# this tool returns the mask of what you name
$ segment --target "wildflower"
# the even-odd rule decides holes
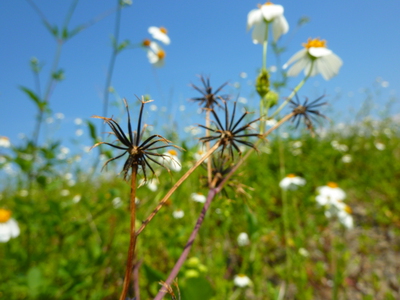
[[[149,62],[155,66],[156,67],[161,67],[164,65],[165,61],[164,61],[166,54],[164,50],[155,42],[150,42],[150,44],[147,49],[147,56],[149,60]]]
[[[200,88],[193,84],[190,85],[196,90],[202,94],[202,97],[193,98],[189,99],[193,101],[198,101],[199,105],[204,107],[203,108],[211,109],[216,105],[220,107],[222,107],[221,106],[217,100],[217,99],[226,101],[230,99],[228,95],[221,95],[217,96],[217,95],[228,83],[227,81],[223,84],[213,92],[213,90],[210,84],[210,80],[209,77],[205,78],[202,76],[200,76],[200,80],[201,80],[203,84],[203,88]]]
[[[151,100],[146,102],[142,99],[137,128],[137,131],[132,132],[132,128],[130,120],[130,116],[128,106],[126,100],[123,98],[128,115],[128,136],[124,133],[118,123],[111,118],[108,118],[97,116],[92,117],[102,119],[109,125],[117,139],[123,146],[119,146],[104,142],[96,143],[92,148],[96,147],[102,144],[105,144],[117,149],[124,150],[122,154],[106,161],[103,167],[104,168],[108,163],[121,157],[128,153],[128,158],[125,163],[122,171],[125,180],[127,179],[130,167],[132,169],[141,167],[145,180],[147,179],[146,174],[146,166],[154,173],[155,173],[148,161],[149,160],[169,170],[166,166],[156,161],[153,157],[164,157],[165,155],[156,153],[151,151],[169,147],[174,147],[180,149],[178,146],[172,145],[170,141],[161,136],[156,134],[149,137],[143,142],[141,142],[141,138],[143,137],[145,126],[141,127],[141,123],[144,105],[145,104],[151,102]],[[158,142],[162,142],[166,144],[161,146],[153,146]]]
[[[293,64],[286,74],[289,76],[297,76],[300,71],[304,69],[304,74],[307,76],[314,76],[320,73],[326,81],[338,74],[339,70],[342,65],[342,60],[335,54],[331,50],[326,47],[326,40],[315,39],[308,39],[308,42],[303,44],[305,49],[301,50],[291,57],[287,63],[283,67],[285,70],[290,64],[294,63]]]
[[[380,151],[386,150],[384,149],[386,148],[385,144],[379,142],[375,142],[374,144],[376,148]]]
[[[146,184],[146,185],[150,190],[154,192],[157,191],[159,182],[157,178],[153,178],[149,180],[142,179],[139,186],[142,186],[140,185]]]
[[[4,136],[0,136],[0,147],[9,148],[11,145],[9,138]]]
[[[306,182],[306,180],[293,174],[290,174],[288,175],[280,181],[279,186],[284,190],[295,190],[299,187],[297,186],[304,186]]]
[[[242,151],[239,149],[238,144],[241,144],[252,148],[257,151],[257,150],[253,144],[242,139],[245,137],[254,137],[252,136],[260,137],[260,134],[253,134],[241,133],[248,129],[252,129],[251,124],[260,120],[260,117],[250,122],[245,125],[238,128],[238,126],[245,117],[249,112],[245,111],[238,121],[234,122],[235,115],[236,109],[236,102],[234,102],[234,106],[231,118],[229,118],[229,113],[226,101],[224,101],[225,107],[225,127],[221,122],[218,116],[213,109],[211,111],[216,121],[217,128],[215,129],[201,125],[199,126],[209,130],[217,135],[212,135],[200,138],[204,143],[209,142],[213,140],[218,140],[222,148],[220,157],[222,157],[226,148],[227,148],[232,159],[233,157],[234,159],[233,148],[241,155]]]
[[[289,29],[288,23],[283,15],[284,10],[283,6],[273,4],[269,1],[263,5],[259,6],[260,7],[249,12],[247,22],[247,29],[254,27],[252,34],[253,43],[257,44],[257,43],[261,44],[266,41],[267,35],[268,25],[271,24],[273,36],[275,43],[281,35],[287,33]]]
[[[343,190],[339,188],[337,184],[333,182],[329,182],[326,186],[324,186],[317,188],[317,190],[319,194],[316,198],[316,201],[321,205],[335,205],[339,202],[344,200],[346,198],[346,194]]]
[[[243,232],[238,235],[237,240],[238,245],[242,247],[243,246],[245,246],[249,244],[250,242],[248,234],[245,232]]]
[[[164,161],[168,166],[168,167],[174,171],[178,172],[180,171],[182,167],[181,166],[180,160],[179,160],[177,151],[176,151],[172,149],[169,150],[163,154],[162,158]]]
[[[308,257],[309,256],[309,252],[304,248],[299,248],[298,252],[300,252],[298,253],[304,257]]]
[[[351,210],[349,206],[345,205],[344,205],[343,209],[339,210],[337,214],[339,222],[346,227],[346,228],[351,229],[354,227],[353,217],[351,215]]]
[[[117,197],[113,199],[112,202],[113,205],[115,209],[116,209],[122,206],[122,203],[123,205],[121,198],[119,197]]]
[[[343,163],[350,163],[352,160],[352,156],[348,154],[344,155],[341,159]]]
[[[175,219],[179,219],[183,218],[184,214],[184,211],[180,209],[176,209],[178,210],[175,210],[172,214]]]
[[[206,197],[203,194],[199,193],[192,193],[191,195],[191,199],[196,202],[203,203],[207,202],[206,201]]]
[[[197,161],[201,159],[206,153],[207,152],[206,148],[204,144],[200,145],[197,151],[194,155],[194,157],[196,160]],[[207,159],[203,162],[207,162],[208,158]]]
[[[21,197],[25,197],[28,196],[29,193],[28,190],[21,190],[20,192],[19,190],[19,194]]]
[[[80,202],[81,198],[81,195],[78,194],[74,196],[72,200],[75,204],[76,203]]]
[[[68,196],[70,193],[70,191],[66,189],[62,189],[64,190],[61,190],[60,194],[62,195],[60,196]]]
[[[251,285],[251,281],[250,278],[243,274],[237,274],[239,275],[235,275],[234,280],[234,284],[239,287],[241,288],[246,287]]]
[[[12,218],[11,219],[12,212],[8,210],[4,209],[0,209],[0,242],[7,242],[12,238],[19,236],[20,232],[20,230],[17,222]]]
[[[148,31],[152,36],[154,39],[158,40],[167,45],[171,44],[170,43],[170,39],[167,34],[167,29],[163,27],[158,27],[153,26],[149,27]]]

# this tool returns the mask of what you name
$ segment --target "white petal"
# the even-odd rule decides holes
[[[263,21],[260,23],[256,23],[254,26],[254,28],[252,34],[253,43],[256,44],[263,44],[266,39],[266,34],[267,24]]]
[[[311,65],[311,61],[309,57],[303,57],[293,64],[292,67],[288,70],[287,75],[290,76],[297,76],[300,72],[301,70],[309,68]]]
[[[317,58],[329,55],[333,52],[331,50],[324,47],[310,47],[308,50],[309,54]]]
[[[273,37],[275,42],[278,40],[281,35],[287,33],[289,29],[289,25],[287,21],[283,15],[274,19],[272,26]]]
[[[303,49],[297,52],[285,63],[284,68],[285,69],[291,64],[296,61],[300,59],[300,58],[307,57],[308,53],[307,54],[307,49]]]
[[[269,4],[267,5],[262,5],[261,10],[265,19],[268,21],[270,21],[275,18],[283,15],[284,10],[283,6],[279,5]]]
[[[319,205],[323,206],[329,204],[330,204],[330,199],[328,197],[320,195],[317,195],[316,197],[316,201],[317,201]]]
[[[318,69],[321,74],[324,78],[326,80],[328,80],[337,75],[341,66],[343,65],[342,61],[338,56],[333,53],[329,55],[328,56],[322,57],[316,60],[316,63],[318,63]]]
[[[160,28],[154,26],[150,26],[152,27],[149,27],[148,31],[152,36],[153,38],[162,42],[167,45],[171,44],[170,43],[170,39],[167,34],[166,34],[160,30]]]
[[[10,236],[14,238],[14,237],[18,237],[20,234],[20,230],[18,224],[14,219],[11,219],[7,222],[9,223],[10,235]]]
[[[253,26],[258,23],[260,23],[264,21],[264,19],[262,13],[260,9],[253,9],[255,10],[251,10],[248,15],[247,26],[247,30],[248,30]]]

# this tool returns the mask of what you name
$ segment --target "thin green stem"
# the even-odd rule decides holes
[[[305,76],[301,82],[294,88],[292,92],[287,98],[281,105],[271,116],[271,118],[272,118],[278,114],[290,101],[302,87],[308,79],[310,76],[313,68],[314,62],[315,61],[312,61],[309,73]]]
[[[263,47],[263,55],[262,59],[263,63],[262,68],[265,70],[267,70],[267,55],[268,45],[268,41],[269,25],[267,21],[266,24],[266,28],[264,40]]]

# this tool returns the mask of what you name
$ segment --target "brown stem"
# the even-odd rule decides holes
[[[141,226],[136,233],[137,237],[144,229],[162,207],[165,203],[175,191],[190,175],[200,164],[209,157],[210,157],[213,152],[219,147],[220,143],[218,141],[201,159],[180,178],[168,192],[153,211],[142,224]]]
[[[204,220],[206,213],[208,210],[213,199],[219,190],[219,188],[215,189],[214,188],[209,190],[208,196],[200,215],[185,247],[181,254],[181,255],[173,268],[164,285],[170,285],[177,275],[179,271],[186,259],[190,251],[194,241],[201,226]],[[166,293],[165,288],[161,288],[154,300],[161,300]]]
[[[136,178],[138,165],[133,165],[132,168],[131,184],[130,203],[130,213],[131,217],[130,232],[130,242],[128,252],[128,256],[127,260],[125,276],[124,280],[123,289],[119,300],[125,300],[128,293],[133,265],[135,257],[136,236],[135,232],[136,210],[136,205],[135,201],[136,197]]]

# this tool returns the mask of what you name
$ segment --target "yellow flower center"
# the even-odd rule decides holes
[[[243,278],[247,277],[246,276],[245,274],[239,274],[236,276]]]
[[[273,3],[269,1],[268,1],[264,4],[263,5],[273,5]],[[262,6],[261,4],[259,4],[257,6],[260,10]]]
[[[164,27],[160,27],[159,29],[162,33],[167,34],[167,29]]]
[[[290,178],[294,178],[297,176],[294,174],[288,174],[287,177]]]
[[[149,39],[145,39],[144,41],[143,39],[142,45],[146,47],[149,47],[151,42]]]
[[[333,182],[328,182],[327,185],[328,187],[333,188],[337,188],[338,187],[337,183]]]
[[[307,42],[308,43],[303,43],[302,46],[308,49],[312,47],[326,47],[326,40],[321,40],[318,38],[313,39],[309,38]]]
[[[11,217],[12,212],[9,210],[4,209],[0,209],[0,223],[6,223]]]
[[[169,154],[173,156],[177,156],[177,152],[176,151],[171,149],[171,150],[168,151]]]
[[[165,58],[166,54],[165,51],[161,50],[159,51],[158,51],[157,55],[160,60]],[[172,151],[174,150],[169,150]],[[174,152],[176,153],[175,150]]]
[[[345,211],[349,214],[352,214],[352,210],[350,206],[346,205],[345,204],[344,211]]]

